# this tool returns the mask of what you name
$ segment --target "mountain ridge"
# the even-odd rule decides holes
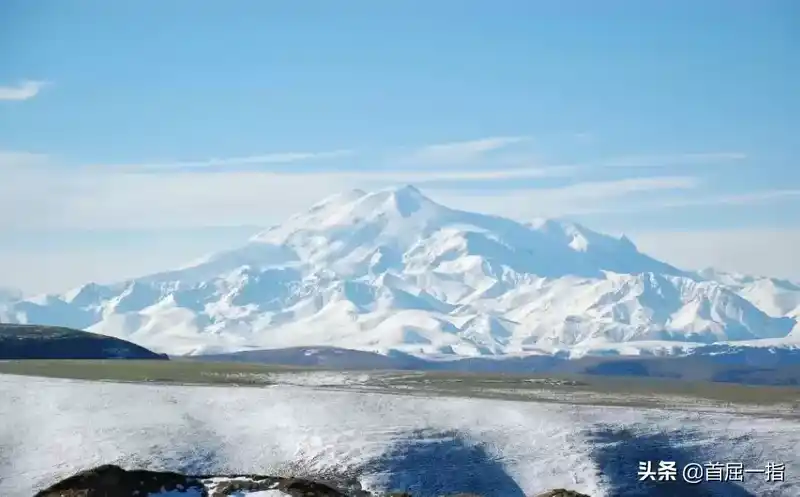
[[[31,325],[7,324],[0,323],[0,360],[63,359],[130,359],[169,360],[166,355],[158,354],[136,344],[120,339],[62,327]]]
[[[328,198],[259,233],[242,246],[212,254],[183,267],[109,285],[87,284],[65,293],[0,303],[0,321],[71,326],[125,339],[170,354],[196,354],[307,346],[329,346],[387,354],[392,351],[430,356],[447,355],[462,357],[557,353],[564,350],[636,350],[637,344],[667,348],[722,342],[800,343],[800,331],[791,304],[795,295],[789,283],[781,285],[780,303],[766,289],[754,293],[751,281],[710,273],[685,271],[641,253],[627,237],[615,238],[566,221],[539,220],[523,223],[500,217],[451,209],[435,202],[412,185],[370,192],[355,190]],[[769,309],[764,310],[747,298],[747,294]]]

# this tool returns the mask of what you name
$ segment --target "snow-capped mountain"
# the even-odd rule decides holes
[[[724,272],[708,268],[697,273],[705,279],[716,281],[734,290],[740,295],[754,304],[767,314],[774,317],[787,316],[800,319],[800,283],[793,282],[788,280],[767,277],[749,276]]]
[[[740,287],[681,270],[639,252],[631,240],[600,234],[577,224],[548,220],[524,224],[504,218],[455,210],[439,205],[411,186],[371,192],[355,191],[330,198],[253,237],[246,245],[212,255],[181,268],[111,285],[86,284],[63,295],[47,295],[0,306],[0,321],[71,326],[126,339],[158,351],[176,354],[303,346],[332,346],[385,353],[393,350],[421,354],[466,356],[543,353],[566,348],[606,348],[621,344],[627,347],[748,340],[788,340],[797,320],[758,308]]]

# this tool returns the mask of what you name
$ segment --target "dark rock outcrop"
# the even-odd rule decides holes
[[[327,483],[307,479],[247,474],[239,475],[188,475],[172,472],[162,472],[142,470],[126,470],[116,465],[104,465],[92,469],[80,472],[38,492],[34,497],[156,497],[160,495],[195,497],[222,497],[239,496],[267,490],[276,490],[291,497],[377,497],[359,488],[339,489]],[[563,489],[557,489],[535,497],[591,497],[584,494]],[[384,497],[414,497],[410,494],[402,492],[389,494]],[[451,497],[481,497],[473,494],[459,494]]]
[[[172,491],[188,491],[195,489],[201,496],[204,486],[200,479],[178,473],[142,471],[138,470],[128,471],[113,465],[103,465],[77,474],[59,482],[44,490],[37,493],[34,497],[108,497],[147,496],[154,493]]]
[[[586,494],[581,493],[574,491],[563,489],[555,489],[538,495],[535,497],[591,497]]]
[[[267,490],[277,490],[293,497],[369,497],[368,493],[359,491],[345,493],[325,483],[305,479],[255,475],[184,475],[179,473],[138,470],[127,470],[114,465],[103,465],[77,474],[63,480],[37,493],[34,497],[146,497],[154,495],[184,495],[188,497],[223,497]]]
[[[117,338],[64,327],[11,324],[0,323],[0,360],[37,359],[124,359],[169,360],[166,355],[156,353],[133,343]]]
[[[217,476],[211,477],[201,477],[206,485],[206,496],[211,497],[226,497],[236,495],[246,495],[246,492],[256,492],[268,490],[277,490],[293,497],[357,497],[353,494],[348,494],[327,484],[309,480],[294,478],[284,478],[259,475],[245,475],[239,476],[221,477]],[[223,478],[227,480],[216,484],[210,482],[211,478],[216,479]],[[364,497],[369,497],[367,493]]]

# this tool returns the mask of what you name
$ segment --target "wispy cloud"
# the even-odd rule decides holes
[[[394,183],[466,182],[486,180],[528,179],[551,177],[565,177],[575,173],[577,168],[570,166],[527,166],[484,168],[412,168],[397,167],[388,169],[355,169],[347,164],[338,164],[326,170],[299,167],[289,172],[282,171],[281,174],[308,177],[349,178],[358,177],[363,182]],[[301,166],[311,162],[355,156],[357,151],[349,150],[336,150],[324,152],[291,152],[224,158],[214,158],[198,161],[179,161],[150,163],[105,165],[99,164],[88,165],[79,169],[87,171],[115,171],[135,173],[160,173],[184,171],[195,171],[199,173],[212,168],[224,171],[236,171],[238,166],[265,166],[295,163]],[[41,162],[44,156],[32,154],[24,155],[18,154],[17,163],[25,157],[30,161],[35,157]],[[0,167],[3,163],[3,152],[0,152]],[[9,158],[16,154],[9,151]],[[269,172],[268,168],[261,171]]]
[[[657,198],[651,201],[639,201],[634,204],[624,203],[622,205],[599,202],[592,203],[586,208],[581,207],[581,201],[591,199],[591,195],[598,195],[605,199],[619,197],[639,191],[670,190],[681,190],[686,188],[679,186],[679,180],[674,188],[668,188],[668,182],[651,189],[644,183],[637,186],[642,189],[625,191],[613,182],[607,182],[605,187],[601,186],[596,193],[585,195],[580,190],[593,183],[587,183],[575,185],[561,189],[551,190],[549,194],[555,193],[564,199],[569,201],[573,207],[567,210],[569,215],[600,214],[624,214],[632,212],[659,211],[669,209],[690,208],[708,206],[752,205],[789,200],[800,197],[800,189],[771,189],[739,194],[705,195],[693,197],[669,198]],[[634,180],[623,180],[623,182],[629,182]],[[572,192],[573,187],[578,190]]]
[[[642,206],[645,208],[657,209],[687,207],[709,205],[747,205],[800,196],[800,189],[770,189],[759,191],[736,194],[730,194],[710,196],[705,196],[701,198],[690,198],[659,201]]]
[[[0,227],[55,228],[161,228],[244,225],[264,225],[279,221],[329,195],[354,188],[373,189],[404,183],[418,184],[435,199],[453,207],[521,218],[577,215],[604,212],[621,212],[712,204],[743,204],[769,201],[800,195],[798,190],[775,190],[717,196],[683,194],[699,190],[702,185],[699,178],[691,175],[665,175],[653,177],[632,177],[610,180],[580,180],[580,166],[538,166],[488,169],[484,167],[422,168],[361,169],[345,168],[334,162],[330,167],[310,169],[302,166],[305,161],[349,155],[350,150],[327,152],[292,152],[181,162],[150,163],[124,166],[80,166],[62,167],[56,159],[49,161],[44,155],[21,152],[0,152],[0,169],[4,174],[4,181],[0,183]],[[501,148],[508,138],[467,147],[474,153]],[[487,180],[521,180],[502,183],[502,190],[485,188]],[[241,167],[234,166],[291,163],[293,168]],[[542,178],[559,179],[563,186],[545,187]],[[28,205],[24,218],[18,215],[18,205]],[[220,165],[211,175],[209,169]]]
[[[49,163],[50,159],[46,154],[41,154],[22,151],[6,151],[0,150],[0,170],[6,169],[17,168],[36,167],[43,166]]]
[[[429,145],[413,151],[401,158],[399,162],[410,165],[429,166],[433,165],[442,166],[464,165],[475,161],[492,152],[500,150],[515,144],[523,142],[530,138],[522,136],[505,136],[503,137],[491,137],[473,140]]]
[[[747,153],[734,151],[710,152],[698,152],[648,155],[625,155],[592,161],[568,164],[544,164],[531,154],[531,150],[525,150],[522,154],[510,152],[511,147],[530,140],[529,137],[499,137],[426,146],[395,158],[391,161],[394,166],[426,168],[448,166],[452,168],[482,166],[498,166],[522,163],[536,163],[537,167],[569,169],[575,172],[609,168],[654,168],[688,166],[708,166],[736,164],[748,158]],[[575,134],[575,140],[588,142],[594,139],[591,134]]]
[[[317,160],[333,159],[355,155],[355,150],[336,150],[321,152],[284,152],[246,156],[222,158],[212,158],[196,161],[178,161],[154,163],[114,165],[110,166],[95,165],[92,167],[111,167],[117,169],[122,169],[146,171],[193,169],[240,166],[285,164]]]
[[[418,183],[449,182],[470,183],[480,181],[508,180],[512,179],[527,180],[542,178],[551,178],[571,176],[576,169],[567,166],[556,166],[552,167],[532,167],[504,169],[473,169],[451,170],[394,171],[359,173],[364,180],[381,181],[391,183]]]
[[[691,176],[660,176],[662,177],[628,178],[619,180],[583,182],[562,187],[544,190],[545,194],[555,195],[561,198],[576,200],[614,197],[633,193],[664,190],[694,189],[700,185],[698,178]],[[521,190],[530,191],[529,187]]]
[[[0,101],[22,101],[30,99],[36,96],[49,83],[42,81],[23,81],[14,86],[0,86]]]
[[[566,186],[551,188],[521,187],[514,189],[506,189],[501,192],[484,192],[442,191],[440,198],[447,203],[460,208],[471,210],[478,206],[486,212],[521,219],[539,217],[555,217],[591,214],[611,210],[621,200],[637,194],[650,192],[692,190],[701,186],[699,179],[689,176],[662,176],[664,177],[635,178],[607,181],[590,181],[575,183]],[[627,205],[627,209],[635,209],[637,203]]]
[[[639,155],[625,156],[608,159],[595,163],[592,165],[603,167],[660,167],[686,165],[695,165],[732,163],[738,161],[746,159],[747,155],[741,152],[703,152],[701,153],[665,154],[659,155]]]
[[[209,226],[264,225],[280,221],[329,195],[354,188],[374,189],[406,182],[409,178],[378,174],[366,176],[354,173],[293,174],[258,171],[235,171],[210,175],[200,172],[149,174],[114,172],[74,175],[68,174],[37,174],[32,170],[16,181],[16,188],[0,186],[0,226],[18,227],[107,229],[112,228],[189,228]],[[519,218],[572,215],[602,209],[610,201],[624,199],[633,193],[692,188],[695,184],[691,178],[663,178],[656,180],[625,180],[614,182],[586,182],[559,188],[534,188],[512,191],[501,191],[491,195],[436,189],[426,190],[434,199],[454,207]],[[38,198],[37,203],[20,219],[13,206],[23,205],[29,198]]]
[[[797,256],[797,248],[800,244],[800,229],[789,229],[748,228],[744,229],[688,231],[657,231],[630,233],[639,250],[687,269],[699,269],[711,266],[721,269],[748,274],[765,275],[780,277],[800,278],[800,260]]]
[[[389,170],[346,170],[332,167],[314,171],[299,167],[290,170],[223,168],[211,175],[202,167],[183,169],[172,166],[156,168],[79,166],[61,167],[56,159],[49,163],[40,155],[8,152],[0,155],[0,169],[4,170],[4,182],[0,182],[0,227],[21,228],[150,228],[249,225],[262,225],[281,220],[328,195],[355,188],[375,189],[396,184],[517,178],[538,178],[565,173],[556,169],[534,168],[506,170],[443,170],[435,168],[427,171]],[[24,219],[13,206],[29,204],[32,197],[38,200],[26,210]],[[243,163],[229,159],[215,163]]]
[[[490,154],[530,139],[526,137],[496,137],[476,140],[426,146],[408,153],[379,153],[367,159],[383,166],[377,170],[360,169],[358,173],[368,176],[392,176],[417,178],[421,181],[434,181],[443,180],[462,181],[525,178],[574,175],[599,168],[611,168],[662,167],[686,164],[708,164],[734,162],[746,158],[746,154],[735,152],[688,153],[684,154],[623,156],[592,162],[569,164],[544,164],[528,153],[520,155]],[[189,161],[165,161],[122,164],[95,164],[91,167],[136,171],[194,170],[294,164],[302,165],[306,163],[350,157],[363,154],[350,148],[330,151],[304,152],[279,152],[231,157],[218,157]],[[352,171],[352,165],[338,163],[336,167]]]

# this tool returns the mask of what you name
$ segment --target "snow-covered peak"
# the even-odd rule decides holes
[[[452,209],[435,202],[411,185],[368,192],[357,190],[329,197],[254,237],[244,245],[210,255],[181,268],[113,285],[87,284],[64,295],[0,305],[0,321],[69,325],[125,338],[162,352],[181,353],[304,346],[331,346],[380,352],[397,351],[426,354],[503,355],[570,347],[591,347],[640,341],[699,342],[785,338],[796,323],[784,310],[799,293],[778,282],[753,280],[751,286],[733,286],[681,270],[639,252],[629,239],[602,234],[579,224],[558,220],[538,220],[525,224],[506,218]]]
[[[638,252],[637,248],[630,239],[625,236],[618,238],[592,230],[578,223],[555,219],[537,218],[528,223],[529,227],[565,244],[575,251],[603,251]]]
[[[404,248],[416,242],[420,236],[434,231],[446,223],[452,211],[434,202],[423,195],[415,187],[408,186],[367,193],[357,191],[330,198],[290,217],[286,222],[260,233],[253,238],[251,242],[290,248],[301,257],[321,263],[328,263],[345,256],[368,257],[382,246],[391,249],[400,246]]]
[[[258,234],[246,246],[214,255],[200,263],[203,268],[213,267],[214,271],[229,270],[244,264],[262,268],[285,264],[307,265],[317,271],[324,269],[350,277],[379,274],[387,270],[404,271],[442,270],[456,262],[462,268],[468,261],[479,262],[493,274],[509,269],[517,273],[559,278],[570,274],[587,277],[599,277],[606,271],[630,274],[650,272],[683,274],[677,269],[640,253],[627,238],[617,238],[598,233],[578,224],[553,220],[538,220],[526,225],[506,218],[456,210],[436,203],[413,186],[407,185],[367,193],[359,190],[330,197],[306,210],[292,216],[285,222]]]
[[[111,293],[107,287],[91,282],[68,291],[64,296],[64,300],[67,302],[82,306],[87,305],[96,300],[108,297]]]
[[[696,273],[705,280],[717,282],[730,288],[755,305],[770,316],[778,317],[785,316],[795,318],[800,318],[800,284],[788,280],[763,276],[753,276],[727,272],[711,268],[706,268]]]
[[[448,215],[450,210],[428,198],[414,186],[407,185],[405,186],[389,188],[366,194],[355,201],[352,207],[353,214],[362,219],[373,219],[381,217],[396,218],[408,218],[414,216],[424,218],[435,222],[440,218]]]
[[[696,273],[705,279],[714,281],[731,286],[743,286],[756,283],[765,286],[770,286],[777,289],[782,289],[792,291],[800,291],[800,282],[792,281],[788,279],[759,275],[748,275],[729,271],[725,271],[709,267],[711,268],[704,268]]]
[[[390,188],[368,193],[361,190],[354,190],[329,197],[313,206],[306,211],[297,213],[289,218],[286,222],[256,235],[252,241],[272,243],[281,241],[294,229],[312,229],[321,230],[360,225],[383,218],[388,219],[397,219],[408,218],[415,214],[431,217],[442,216],[447,209],[423,195],[416,187],[408,185],[400,187]]]
[[[321,208],[338,204],[341,205],[349,203],[367,195],[368,193],[361,189],[354,189],[343,192],[332,195],[316,203],[312,208]]]
[[[418,189],[411,185],[405,185],[403,186],[390,188],[366,195],[365,198],[374,198],[376,202],[380,202],[385,212],[394,214],[395,213],[403,217],[407,217],[423,209],[433,211],[444,208],[427,197]]]
[[[713,267],[707,267],[696,272],[702,279],[719,282],[719,283],[731,286],[742,286],[759,278],[756,277],[737,273],[728,271],[724,271]]]

